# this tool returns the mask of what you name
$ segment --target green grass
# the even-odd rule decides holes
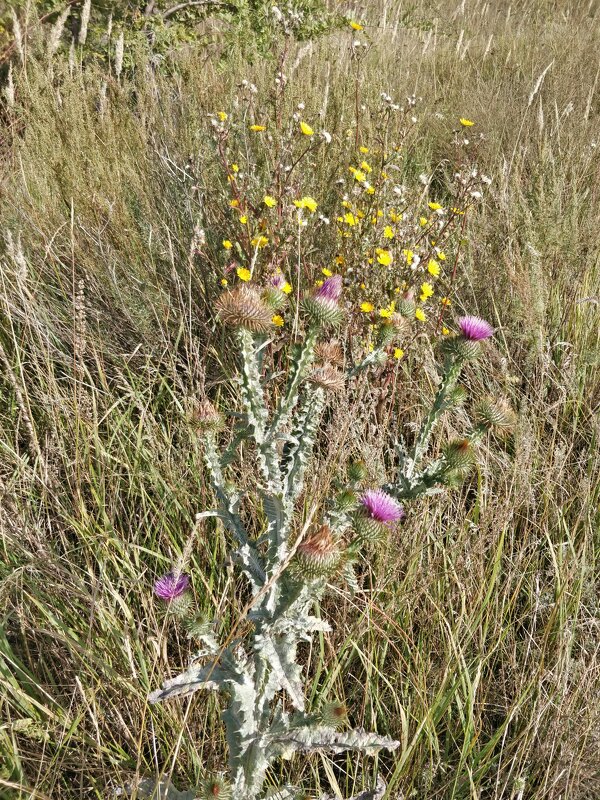
[[[94,65],[69,67],[57,57],[52,70],[33,53],[14,67],[17,106],[5,110],[0,191],[0,222],[5,241],[0,278],[0,754],[0,795],[18,798],[102,798],[130,777],[174,770],[174,780],[183,789],[223,763],[225,745],[214,699],[149,709],[146,693],[186,664],[193,648],[176,626],[165,622],[150,594],[154,577],[182,555],[194,527],[194,514],[211,504],[196,441],[184,410],[205,387],[228,408],[236,402],[223,384],[232,362],[211,322],[218,244],[227,231],[216,200],[224,193],[205,115],[230,105],[243,78],[258,85],[257,108],[268,108],[274,63],[248,65],[234,55],[225,65],[195,45],[155,73],[139,53],[135,74],[117,81]],[[464,489],[414,504],[399,537],[361,565],[364,591],[354,597],[338,586],[323,605],[335,628],[305,655],[311,698],[344,698],[354,722],[402,739],[395,757],[381,756],[379,766],[388,779],[390,798],[588,800],[600,796],[600,653],[598,584],[600,465],[600,255],[597,74],[598,10],[588,3],[523,2],[510,8],[495,3],[418,0],[407,10],[393,4],[368,4],[373,43],[360,70],[360,101],[372,108],[380,91],[421,96],[406,175],[453,169],[457,156],[446,133],[460,115],[474,119],[486,138],[478,145],[478,168],[494,179],[485,202],[470,219],[456,304],[487,316],[499,329],[490,358],[469,371],[470,389],[509,394],[520,415],[513,443],[481,443],[476,474]],[[415,420],[432,394],[432,356],[425,344],[408,357],[392,394],[382,397],[365,381],[329,421],[307,496],[315,504],[325,499],[333,470],[349,454],[363,454],[374,478],[383,474],[397,417],[403,425]],[[289,105],[304,100],[307,119],[316,119],[327,94],[324,124],[339,139],[354,122],[354,84],[345,31],[316,42],[293,70],[297,47],[290,56]],[[207,524],[198,530],[188,559],[198,605],[228,628],[246,603],[242,584],[221,564],[227,548],[223,532]],[[281,769],[307,785],[336,781],[345,795],[368,782],[373,762],[294,760]],[[318,157],[307,173],[315,195],[345,164],[341,145],[332,164]],[[208,213],[209,256],[189,259],[194,225]],[[202,200],[181,173],[191,154]],[[377,135],[366,112],[359,123],[365,139]],[[447,423],[449,434],[460,430],[461,415]],[[106,107],[98,113],[105,79]]]

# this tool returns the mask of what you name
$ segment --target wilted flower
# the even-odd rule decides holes
[[[223,416],[214,406],[208,398],[204,398],[189,411],[189,421],[191,425],[200,431],[215,431],[220,429],[223,424]]]
[[[345,385],[345,374],[330,364],[326,364],[315,368],[309,376],[308,380],[315,385],[328,391],[339,391],[343,389]]]
[[[477,316],[465,316],[458,320],[459,327],[464,338],[470,341],[478,341],[486,339],[493,335],[494,330],[488,322]]]
[[[243,327],[255,333],[265,333],[271,328],[272,320],[272,310],[263,300],[255,288],[247,285],[238,285],[235,289],[220,296],[215,305],[219,318],[223,323],[232,327]]]
[[[302,575],[310,580],[324,576],[331,572],[338,562],[340,554],[339,548],[333,537],[331,530],[328,525],[322,525],[308,535],[298,547],[296,555],[296,562]]]

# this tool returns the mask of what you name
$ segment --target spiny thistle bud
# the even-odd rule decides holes
[[[272,309],[268,307],[254,287],[241,285],[230,291],[223,293],[216,302],[215,306],[220,320],[225,324],[232,327],[242,327],[255,333],[267,333],[272,326]]]
[[[308,377],[308,380],[315,385],[320,387],[328,391],[339,391],[343,389],[345,385],[345,374],[330,364],[327,364],[323,366],[315,368]]]
[[[402,506],[392,497],[381,490],[366,490],[359,499],[361,507],[354,516],[354,529],[358,537],[366,542],[376,542],[397,522],[404,518],[405,514]]]
[[[173,572],[169,572],[155,582],[154,589],[155,595],[166,603],[168,612],[182,617],[189,610],[192,600],[191,593],[189,590],[189,585],[190,581],[188,576],[184,574],[176,574]]]
[[[458,439],[449,443],[444,449],[444,456],[450,472],[456,470],[467,472],[472,465],[474,460],[474,452],[468,439]]]
[[[325,726],[330,727],[335,729],[342,728],[348,723],[348,713],[345,704],[337,701],[333,701],[324,705],[319,711],[318,715],[321,723]]]
[[[412,318],[416,309],[415,294],[413,289],[409,289],[400,296],[396,306],[399,314],[403,317]]]
[[[213,624],[201,614],[195,614],[195,615],[187,619],[185,623],[185,627],[187,632],[188,638],[199,638],[213,633]]]
[[[467,392],[463,386],[458,385],[453,388],[449,393],[447,398],[449,406],[453,407],[457,407],[462,405],[465,401],[467,397]]]
[[[364,460],[358,460],[350,463],[347,467],[348,480],[353,483],[358,483],[363,480],[368,476],[368,470]]]
[[[282,273],[276,273],[270,280],[269,284],[263,289],[263,299],[268,306],[274,310],[279,310],[284,307],[287,302],[287,297],[283,287],[289,286],[286,281]]]
[[[296,565],[301,575],[308,580],[313,580],[328,575],[335,567],[339,561],[340,553],[338,545],[334,539],[331,530],[328,525],[322,525],[308,535],[304,541],[299,545],[296,554]]]
[[[406,317],[396,311],[392,316],[388,318],[388,322],[393,325],[398,336],[406,335],[410,329],[410,322]]]
[[[343,490],[337,494],[335,501],[336,507],[339,511],[348,511],[353,510],[356,506],[358,501],[355,493],[350,490]]]
[[[233,794],[231,786],[219,775],[206,777],[201,783],[200,792],[198,796],[198,800],[232,800]]]
[[[328,342],[321,342],[316,345],[315,350],[315,359],[323,364],[330,364],[342,368],[344,365],[344,354],[341,345],[336,341],[332,341]]]
[[[309,316],[312,322],[320,327],[328,325],[335,326],[339,325],[343,318],[343,313],[339,306],[339,299],[341,295],[342,285],[342,280],[341,276],[335,275],[326,279],[322,285],[312,294],[303,300],[303,307]]]
[[[224,419],[220,412],[218,412],[212,403],[208,398],[203,398],[198,404],[191,408],[189,415],[189,422],[195,429],[201,432],[208,431],[217,431],[223,427]]]
[[[475,416],[478,423],[483,426],[489,429],[493,429],[500,433],[504,432],[508,433],[513,429],[516,423],[516,415],[510,406],[507,400],[503,398],[498,399],[488,398],[478,405],[475,411]]]
[[[397,335],[395,326],[386,320],[379,328],[377,339],[377,345],[380,347],[385,347],[393,342]]]

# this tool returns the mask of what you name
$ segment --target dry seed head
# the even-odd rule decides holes
[[[230,291],[223,293],[216,302],[215,307],[220,320],[225,324],[232,327],[242,327],[255,333],[267,333],[272,326],[272,310],[268,307],[254,288],[249,286],[241,285]]]
[[[340,391],[344,389],[345,383],[345,375],[340,370],[329,364],[313,369],[308,379],[311,383],[328,391]]]
[[[342,346],[336,341],[318,343],[315,348],[315,359],[323,364],[331,364],[338,367],[344,367],[344,356]]]

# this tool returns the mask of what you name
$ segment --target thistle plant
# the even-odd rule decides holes
[[[246,578],[251,599],[246,608],[247,635],[220,641],[213,625],[189,618],[189,628],[203,647],[189,668],[149,696],[153,703],[191,695],[197,691],[221,693],[229,756],[228,772],[206,777],[201,787],[183,797],[248,799],[306,797],[297,786],[266,787],[267,770],[274,761],[299,753],[395,750],[400,742],[362,729],[346,730],[347,709],[337,701],[308,711],[298,647],[318,633],[330,631],[330,624],[313,612],[332,580],[343,580],[357,589],[353,566],[361,549],[386,537],[405,516],[403,503],[456,484],[466,476],[474,460],[472,443],[493,427],[506,428],[513,418],[509,406],[488,401],[479,406],[473,428],[462,440],[448,443],[439,457],[425,464],[431,436],[442,414],[464,400],[464,392],[456,383],[465,364],[478,356],[482,341],[494,333],[485,321],[470,316],[459,320],[460,333],[444,339],[439,390],[411,446],[398,439],[396,473],[385,486],[364,487],[369,472],[361,462],[350,463],[337,485],[337,495],[304,522],[298,503],[305,491],[305,474],[319,443],[318,432],[327,397],[370,366],[386,363],[391,339],[387,337],[358,364],[345,368],[342,347],[328,338],[343,318],[341,277],[333,275],[301,300],[298,312],[304,335],[291,347],[287,382],[275,404],[269,401],[263,367],[264,354],[274,335],[273,316],[287,301],[280,276],[262,286],[249,283],[225,292],[216,304],[219,321],[231,328],[239,353],[239,384],[242,409],[228,445],[222,449],[224,417],[207,398],[200,402],[194,416],[217,506],[201,515],[220,519],[231,536],[231,560]],[[241,491],[234,485],[232,466],[244,442],[244,459],[251,452],[257,465],[256,500],[264,515],[264,528],[258,536],[249,533],[240,513]],[[155,592],[173,613],[191,617],[187,576],[170,573],[156,583]],[[382,798],[386,788],[380,778],[375,788],[352,799]],[[388,324],[402,327],[402,316]]]

